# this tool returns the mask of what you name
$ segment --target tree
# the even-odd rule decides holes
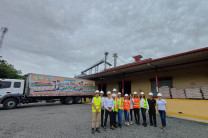
[[[26,79],[26,75],[22,76],[21,77],[21,72],[20,70],[16,70],[12,64],[6,63],[8,62],[4,60],[0,60],[0,78],[4,78],[15,79]]]

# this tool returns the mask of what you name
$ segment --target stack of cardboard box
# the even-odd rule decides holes
[[[171,98],[170,92],[170,88],[167,86],[163,86],[159,88],[159,92],[162,94],[163,98]]]
[[[179,98],[184,99],[186,99],[186,95],[185,94],[184,89],[181,89],[171,88],[171,92],[172,98],[179,99]]]
[[[202,92],[201,94],[200,88],[187,88],[186,90],[185,88],[186,97],[189,98],[193,98],[202,99],[203,97],[202,96]]]
[[[208,85],[204,85],[201,89],[203,94],[203,97],[206,99],[208,99]]]

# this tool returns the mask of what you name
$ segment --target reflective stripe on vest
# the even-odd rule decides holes
[[[123,98],[119,98],[121,99],[117,99],[118,103],[118,109],[124,110],[123,109],[123,105],[124,101]]]
[[[116,100],[115,99],[113,112],[118,112],[117,103],[119,102]]]
[[[145,97],[144,102],[144,108],[147,109],[147,99]],[[141,105],[140,106],[141,108]]]
[[[124,108],[125,110],[129,110],[130,108],[130,100],[125,100],[124,103]]]
[[[140,99],[138,98],[134,98],[134,101],[133,108],[140,108]]]
[[[98,99],[95,97],[93,97],[95,107],[97,107],[95,108],[100,110],[98,112],[101,112],[101,109],[99,109],[99,108],[101,104],[101,97],[98,97]],[[96,111],[92,105],[92,112],[96,112]]]

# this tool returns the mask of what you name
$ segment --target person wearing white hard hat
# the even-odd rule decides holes
[[[110,116],[110,128],[114,130],[113,121],[112,123],[113,116],[114,102],[114,101],[111,97],[111,93],[109,90],[107,93],[108,97],[106,98],[104,103],[105,111],[105,116],[104,129],[105,132],[106,128],[106,127],[108,116]]]
[[[114,101],[114,105],[113,114],[113,120],[112,118],[113,125],[116,129],[117,128],[116,119],[116,118],[118,111],[118,104],[116,96],[116,94],[112,94],[112,97]]]
[[[95,131],[99,133],[100,133],[99,126],[100,117],[101,109],[102,104],[101,99],[99,96],[99,92],[97,89],[95,92],[95,97],[93,97],[92,102],[92,128],[91,133],[94,134],[95,132]],[[95,123],[96,125],[96,130],[95,127]]]
[[[141,92],[140,95],[140,106],[143,120],[143,124],[141,124],[145,127],[147,127],[146,116],[146,112],[149,108],[149,106],[146,97],[145,99],[145,95],[144,92]]]
[[[130,125],[134,124],[133,123],[133,105],[134,101],[133,94],[131,94],[129,95],[130,99]]]
[[[154,127],[157,127],[156,120],[156,111],[155,107],[156,105],[156,101],[153,97],[153,93],[151,91],[149,94],[149,98],[147,99],[149,106],[149,112],[150,126],[153,126],[153,121],[154,123]]]
[[[118,96],[117,100],[118,106],[118,125],[121,129],[122,125],[122,116],[124,108],[124,100],[121,96],[121,94],[122,93],[118,92]]]
[[[102,91],[100,91],[100,95],[102,104],[101,111],[101,127],[104,127],[103,122],[104,116],[103,118],[104,115],[104,110],[105,112],[104,107],[105,96],[104,98],[103,96],[104,92]]]
[[[158,99],[156,103],[157,103],[157,109],[160,115],[162,124],[161,129],[166,130],[166,104],[167,104],[166,100],[162,99],[162,94],[160,93],[157,94]]]
[[[130,100],[128,98],[128,94],[123,95],[125,96],[124,103],[124,111],[125,121],[125,125],[129,126],[129,119],[130,105]]]
[[[137,125],[140,125],[140,98],[138,96],[137,92],[134,92],[133,108],[134,112],[135,121]]]

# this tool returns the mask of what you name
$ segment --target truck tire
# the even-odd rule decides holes
[[[81,104],[82,102],[82,98],[80,97],[76,97],[75,100],[76,105],[77,104]]]
[[[65,104],[69,104],[68,105],[73,103],[74,101],[73,97],[69,97],[65,98]]]
[[[12,98],[10,98],[6,99],[3,103],[3,108],[6,109],[13,109],[17,107],[17,103],[18,104],[16,99]]]

